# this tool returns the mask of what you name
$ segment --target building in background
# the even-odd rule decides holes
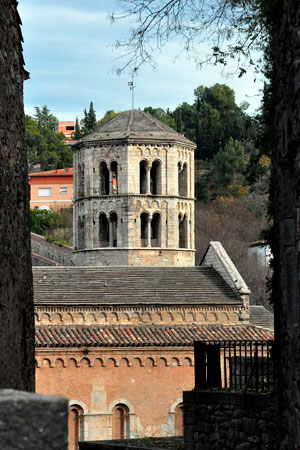
[[[72,135],[74,134],[75,130],[75,122],[73,121],[59,121],[58,126],[58,130],[59,134],[60,132],[64,134],[65,138],[65,142],[72,140]]]
[[[63,169],[59,169],[29,174],[30,196],[30,208],[32,209],[36,207],[56,210],[59,209],[71,206],[73,202],[73,168],[67,168]]]

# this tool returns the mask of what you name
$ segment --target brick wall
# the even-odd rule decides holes
[[[32,284],[29,227],[29,196],[27,174],[27,164],[25,146],[25,132],[23,102],[23,79],[24,75],[21,42],[20,20],[16,9],[17,1],[4,0],[0,2],[0,150],[0,181],[1,185],[0,208],[0,262],[1,266],[0,303],[0,388],[7,387],[21,390],[34,390],[34,340],[33,317]]]
[[[190,391],[183,393],[184,405],[184,432],[185,450],[224,450],[228,449],[245,450],[255,450],[259,449],[272,450],[276,448],[276,420],[275,399],[269,394],[247,394],[231,393]]]

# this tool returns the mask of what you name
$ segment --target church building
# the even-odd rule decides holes
[[[69,450],[76,450],[77,440],[86,440],[181,435],[183,431],[182,391],[193,389],[194,371],[193,341],[198,340],[263,340],[273,338],[271,315],[262,307],[250,307],[249,301],[250,291],[219,242],[211,242],[200,266],[195,267],[194,216],[194,144],[168,126],[139,110],[130,110],[119,114],[74,145],[74,267],[34,267],[34,287],[36,326],[36,389],[40,393],[69,397]]]

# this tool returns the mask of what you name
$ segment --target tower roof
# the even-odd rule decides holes
[[[149,144],[154,143],[178,143],[194,147],[196,147],[195,144],[173,129],[159,120],[154,118],[150,115],[140,110],[134,110],[136,109],[122,112],[97,128],[90,134],[84,137],[75,144],[74,145],[75,148],[82,143],[93,142],[99,142],[124,141],[124,143],[129,143],[133,142]]]

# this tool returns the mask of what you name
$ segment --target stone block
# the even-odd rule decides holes
[[[0,436],[1,448],[7,450],[47,450],[67,450],[68,440],[68,400],[62,397],[46,396],[25,392],[8,389],[0,390]]]

